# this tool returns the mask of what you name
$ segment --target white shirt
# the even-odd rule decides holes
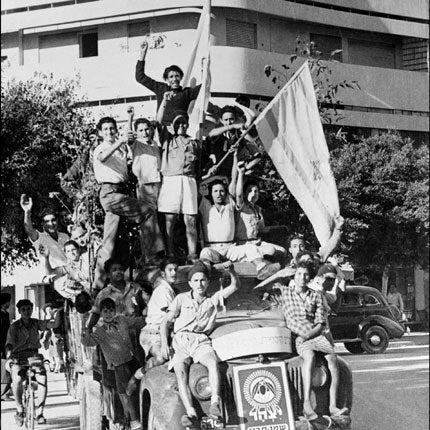
[[[62,232],[58,232],[58,240],[53,239],[51,235],[44,231],[38,231],[38,238],[36,241],[32,242],[39,256],[39,246],[42,245],[49,250],[49,263],[53,269],[60,266],[67,264],[67,259],[63,249],[65,243],[70,239],[68,235]]]
[[[108,159],[102,162],[98,159],[100,152],[107,149],[112,145],[103,141],[99,146],[95,148],[93,156],[93,165],[95,177],[98,183],[124,183],[128,180],[127,163],[127,153],[121,149],[116,150]]]
[[[132,170],[135,176],[137,177],[139,184],[157,183],[161,181],[160,171],[161,167],[161,158],[160,151],[155,142],[152,144],[147,144],[136,139],[135,142],[132,146],[132,153],[133,159]]]
[[[234,240],[235,228],[235,203],[231,196],[228,196],[225,205],[218,211],[215,205],[213,205],[203,196],[199,209],[201,214],[205,242],[229,242]]]
[[[147,315],[146,320],[146,324],[145,328],[153,329],[158,331],[162,322],[166,315],[168,307],[169,307],[175,297],[174,291],[167,281],[162,279],[152,293],[151,297],[148,303]]]

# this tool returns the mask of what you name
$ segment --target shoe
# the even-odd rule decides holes
[[[209,415],[214,417],[216,418],[220,418],[222,417],[222,413],[218,403],[212,403],[209,409]]]
[[[261,281],[278,272],[281,268],[281,267],[280,263],[275,263],[271,264],[266,265],[258,271],[256,278]]]
[[[198,254],[191,254],[187,256],[186,261],[186,265],[194,265],[199,259],[197,255]]]
[[[14,418],[18,427],[22,427],[24,422],[25,414],[24,412],[17,412],[14,416]]]
[[[134,420],[130,422],[130,430],[142,430],[142,426],[140,422],[138,420]]]
[[[181,418],[181,425],[185,428],[193,429],[196,428],[200,428],[199,425],[199,423],[197,417],[193,416],[183,415]]]
[[[42,415],[44,414],[41,414],[37,415],[35,419],[38,424],[46,424],[46,418]]]
[[[349,415],[349,409],[346,407],[345,407],[341,409],[336,408],[336,410],[330,411],[330,415],[333,417],[338,417],[346,415],[346,416]]]

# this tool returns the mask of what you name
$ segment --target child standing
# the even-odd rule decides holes
[[[131,430],[140,430],[141,426],[139,416],[139,411],[136,397],[130,397],[125,394],[128,381],[134,373],[140,366],[130,338],[129,331],[131,329],[141,328],[143,324],[143,319],[128,318],[123,315],[116,315],[116,308],[114,300],[110,298],[105,298],[100,303],[100,310],[103,323],[95,329],[92,334],[89,328],[84,327],[81,338],[83,346],[100,346],[107,363],[108,369],[113,369],[115,374],[116,388],[125,412],[130,418],[130,426]]]

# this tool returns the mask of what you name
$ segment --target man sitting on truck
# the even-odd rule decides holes
[[[302,370],[304,399],[303,400],[303,415],[310,421],[317,419],[318,417],[311,404],[312,375],[316,352],[324,353],[331,374],[330,397],[329,410],[332,417],[348,414],[348,408],[338,409],[337,404],[337,392],[339,380],[339,374],[337,356],[334,351],[334,344],[326,335],[327,319],[321,293],[311,290],[308,286],[310,279],[314,277],[313,265],[299,261],[294,277],[294,286],[282,286],[282,305],[287,327],[297,336],[296,341],[297,352],[303,358]]]
[[[212,395],[209,414],[217,419],[221,419],[222,415],[220,408],[220,379],[216,354],[212,347],[211,340],[208,336],[214,328],[217,312],[217,308],[223,300],[230,296],[238,289],[240,282],[235,272],[231,262],[224,263],[224,267],[230,275],[231,283],[211,296],[207,295],[207,289],[209,285],[208,270],[203,263],[197,262],[190,270],[188,274],[188,281],[192,291],[179,294],[170,305],[167,315],[160,327],[162,353],[166,359],[170,354],[168,342],[168,334],[170,325],[174,322],[174,335],[172,343],[173,353],[171,360],[177,379],[179,394],[186,410],[181,422],[184,427],[191,427],[197,425],[197,413],[193,405],[192,395],[188,383],[188,372],[191,361],[204,365],[208,370]]]
[[[8,331],[5,348],[7,361],[6,365],[6,369],[10,370],[12,381],[12,389],[16,404],[17,411],[15,415],[15,421],[20,428],[23,424],[25,415],[22,402],[23,388],[23,365],[27,364],[28,358],[38,355],[38,351],[41,346],[39,332],[43,332],[49,329],[56,329],[60,327],[62,320],[60,311],[57,313],[54,321],[50,320],[40,320],[31,317],[33,310],[33,303],[27,299],[21,299],[16,305],[21,318],[12,323]],[[36,407],[36,420],[38,424],[45,424],[46,420],[43,414],[45,402],[47,394],[47,382],[46,371],[42,365],[40,372],[36,374],[36,379],[38,383],[38,404]]]

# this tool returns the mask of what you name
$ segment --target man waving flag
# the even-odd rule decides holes
[[[266,107],[256,120],[255,124],[262,142],[284,182],[311,222],[320,244],[324,245],[329,239],[334,226],[334,218],[339,215],[339,204],[336,185],[329,161],[329,153],[318,111],[314,88],[307,60]]]
[[[203,123],[204,119],[204,115],[207,108],[210,96],[210,87],[211,83],[210,68],[210,32],[211,4],[211,0],[204,0],[204,3],[199,22],[194,46],[191,52],[190,60],[184,76],[184,86],[195,87],[197,82],[201,80],[201,88],[198,97],[190,106],[188,111],[189,117],[189,126],[188,133],[194,137],[198,137],[200,127]]]

